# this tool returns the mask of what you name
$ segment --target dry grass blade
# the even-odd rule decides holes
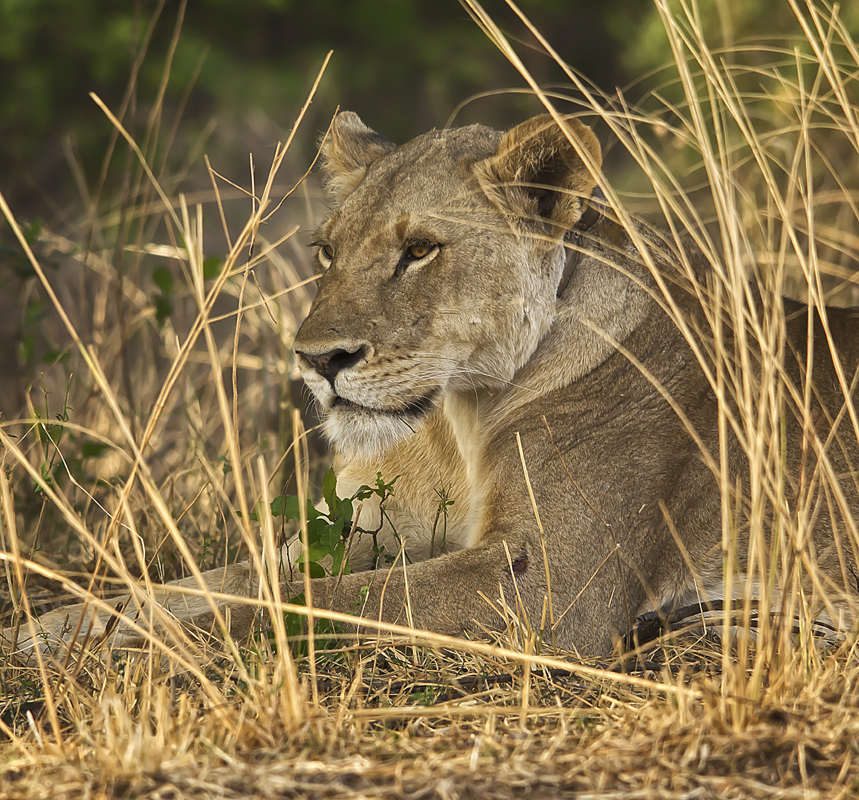
[[[126,115],[131,91],[117,114],[93,98],[139,167],[126,197],[108,209],[92,199],[78,240],[45,229],[34,242],[0,193],[0,208],[33,271],[48,310],[43,334],[68,355],[46,366],[43,387],[24,418],[1,421],[0,534],[7,615],[22,636],[38,639],[38,613],[72,598],[114,615],[103,632],[82,628],[67,653],[23,659],[0,649],[0,799],[109,797],[510,797],[850,797],[859,787],[859,654],[855,629],[834,643],[820,643],[819,610],[835,619],[849,599],[819,569],[810,534],[821,515],[841,520],[838,555],[859,554],[859,531],[849,512],[837,464],[845,436],[859,437],[856,407],[843,402],[836,432],[822,439],[815,432],[813,362],[805,353],[805,380],[793,384],[783,369],[786,315],[778,296],[785,285],[815,310],[823,346],[834,352],[828,303],[859,305],[859,115],[859,52],[836,8],[789,0],[797,21],[797,47],[713,48],[696,2],[655,0],[674,60],[657,92],[634,108],[621,96],[601,96],[572,70],[511,0],[507,4],[568,78],[570,90],[544,91],[502,29],[476,0],[462,3],[549,114],[562,123],[559,103],[570,98],[626,156],[631,178],[603,179],[609,214],[628,229],[656,283],[655,299],[684,333],[719,403],[720,442],[734,436],[748,455],[749,484],[732,479],[725,448],[709,453],[691,419],[654,375],[646,376],[687,426],[722,491],[721,553],[732,603],[636,649],[633,660],[596,662],[540,648],[535,620],[516,619],[516,596],[498,610],[510,627],[496,642],[470,641],[379,622],[377,641],[329,633],[350,616],[313,608],[306,501],[324,472],[289,345],[309,305],[314,274],[293,241],[310,199],[321,209],[321,192],[292,144],[313,135],[301,126],[331,55],[327,57],[286,141],[275,149],[267,177],[243,186],[207,160],[198,186],[173,181],[167,152],[177,130],[160,134],[166,73],[141,136]],[[306,607],[285,594],[280,545],[291,534],[271,503],[288,492],[298,496]],[[249,599],[206,588],[200,574],[211,567],[250,560],[259,591]],[[654,264],[661,256],[675,260],[702,308],[702,324],[688,320]],[[785,414],[799,414],[806,468],[794,483],[785,468]],[[204,602],[211,611],[211,631],[188,630],[154,596],[172,603]],[[544,548],[547,619],[555,626],[569,613],[551,602],[554,571]],[[247,639],[229,635],[235,608],[257,621]],[[835,360],[838,392],[854,398],[859,380]],[[705,283],[696,279],[687,234],[713,273]],[[645,246],[639,218],[659,218],[664,230]],[[115,648],[118,628],[137,634],[139,647]],[[643,372],[647,370],[607,332],[594,329]],[[600,569],[619,559],[616,542]],[[181,576],[195,585],[164,587]],[[746,554],[749,580],[738,573]]]

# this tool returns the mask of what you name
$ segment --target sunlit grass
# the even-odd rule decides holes
[[[585,664],[542,649],[515,624],[494,645],[398,631],[394,644],[318,642],[296,661],[283,624],[275,555],[283,534],[269,514],[254,522],[249,512],[285,489],[309,494],[312,454],[305,450],[289,344],[310,300],[309,269],[295,244],[297,221],[306,219],[307,183],[280,178],[292,139],[278,147],[264,178],[236,187],[207,163],[211,191],[193,197],[173,190],[151,132],[139,145],[108,108],[103,111],[136,157],[133,187],[112,206],[88,205],[79,242],[43,229],[30,238],[3,202],[3,210],[37,279],[39,337],[32,357],[47,356],[26,417],[1,421],[3,570],[9,622],[24,631],[35,623],[26,613],[84,597],[108,610],[119,593],[134,598],[121,610],[130,626],[160,611],[143,600],[161,583],[221,564],[249,558],[264,580],[248,606],[260,612],[253,638],[195,639],[163,613],[140,651],[107,653],[108,637],[78,636],[83,647],[68,656],[26,662],[3,653],[0,676],[3,781],[9,796],[36,797],[50,781],[54,798],[104,791],[119,796],[153,796],[166,787],[177,797],[311,794],[334,780],[342,794],[426,790],[428,772],[453,797],[467,785],[501,797],[514,786],[680,797],[697,790],[727,797],[759,796],[772,788],[830,796],[855,791],[859,706],[855,631],[825,647],[814,636],[816,614],[854,603],[818,574],[807,536],[819,512],[845,519],[844,547],[858,549],[859,538],[825,448],[808,425],[808,449],[816,454],[816,470],[791,504],[781,444],[787,405],[809,410],[811,385],[792,386],[780,368],[785,339],[782,290],[813,306],[826,325],[825,304],[859,302],[856,277],[859,126],[854,105],[859,54],[837,17],[821,6],[797,6],[798,47],[728,54],[709,49],[692,5],[659,3],[675,62],[657,91],[635,107],[597,93],[569,69],[566,77],[586,119],[627,154],[629,173],[608,179],[608,201],[635,237],[638,218],[661,221],[665,252],[680,262],[702,302],[706,325],[693,327],[664,285],[657,297],[694,345],[720,403],[722,440],[732,431],[749,455],[749,491],[737,486],[722,451],[703,454],[721,483],[726,579],[744,605],[734,635],[719,638],[721,623],[646,647],[621,670],[612,661]],[[488,16],[471,0],[470,10],[551,113],[557,113]],[[738,581],[740,532],[733,523],[736,508],[746,509],[750,581]],[[711,267],[710,280],[700,282],[686,234]],[[859,438],[859,424],[849,404],[843,429]],[[230,627],[209,591],[217,632]],[[759,613],[750,593],[754,584],[762,606],[779,614]],[[849,395],[854,375],[842,374],[839,389]],[[298,115],[293,135],[312,138]],[[564,66],[536,30],[537,40]]]

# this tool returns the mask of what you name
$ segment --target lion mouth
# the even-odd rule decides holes
[[[397,417],[407,417],[417,419],[426,416],[434,406],[436,397],[439,389],[434,390],[403,407],[398,409],[392,409],[376,408],[363,405],[339,396],[335,398],[332,408],[342,408],[352,411],[362,411],[370,414]]]

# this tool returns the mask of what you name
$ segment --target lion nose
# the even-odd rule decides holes
[[[336,348],[323,353],[315,354],[300,350],[296,350],[297,354],[308,361],[319,375],[327,379],[332,386],[337,375],[341,370],[354,366],[367,357],[369,348],[361,343],[352,349],[342,348]]]

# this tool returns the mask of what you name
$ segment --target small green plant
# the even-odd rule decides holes
[[[307,553],[302,552],[296,557],[295,564],[303,574],[307,562],[311,578],[350,574],[347,555],[349,538],[352,534],[369,535],[373,537],[373,550],[377,563],[382,557],[391,562],[395,556],[386,555],[384,545],[379,545],[377,537],[386,519],[390,523],[384,508],[385,501],[393,494],[393,488],[398,476],[386,483],[378,472],[374,486],[361,485],[351,497],[341,498],[337,492],[337,479],[332,467],[324,476],[322,494],[328,511],[316,507],[310,499],[306,499],[305,514],[307,529]],[[354,519],[355,501],[364,501],[375,495],[380,498],[380,525],[375,529],[367,530],[356,525]],[[285,522],[301,522],[300,498],[295,495],[279,495],[270,502],[270,511],[273,517],[282,517]],[[249,515],[252,520],[259,520],[259,513],[257,509]],[[330,566],[326,566],[330,558]]]
[[[443,487],[435,490],[439,500],[439,504],[433,526],[431,541],[430,557],[434,557],[436,553],[436,536],[441,522],[441,534],[440,551],[444,550],[447,532],[448,512],[449,507],[454,504],[454,500],[449,498],[449,488]]]
[[[50,414],[48,397],[50,393],[43,382],[42,388],[44,399],[44,422],[39,409],[35,409],[36,416],[40,421],[36,428],[39,439],[44,449],[45,456],[40,468],[40,473],[45,485],[53,487],[55,471],[60,461],[60,444],[65,432],[65,424],[71,418],[69,413],[75,410],[68,405],[72,379],[70,375],[67,386],[62,411],[54,415],[60,424],[49,423]],[[34,487],[37,494],[42,491],[42,485],[34,481]]]
[[[369,534],[373,540],[374,568],[378,566],[380,561],[384,560],[386,564],[391,564],[396,558],[396,554],[387,554],[385,546],[378,543],[378,535],[386,519],[398,543],[402,543],[394,525],[386,513],[385,502],[393,493],[393,486],[399,476],[386,483],[378,471],[375,482],[375,487],[361,485],[354,496],[359,500],[363,501],[374,495],[380,498],[379,508],[380,518],[378,528],[367,530],[360,528],[356,530],[363,534]],[[404,558],[410,562],[404,549]]]
[[[290,642],[290,647],[294,659],[298,660],[309,656],[310,650],[308,645],[307,626],[307,618],[302,615],[290,613],[284,613],[285,632]],[[337,645],[337,637],[343,630],[342,626],[333,621],[325,619],[315,619],[313,636],[316,652],[334,649]],[[294,605],[305,605],[307,601],[303,592],[288,601]],[[269,647],[273,650],[277,649],[274,632],[268,631]]]
[[[386,519],[385,502],[393,493],[393,488],[398,476],[386,482],[378,472],[373,486],[363,484],[350,497],[340,497],[337,491],[337,478],[331,467],[323,478],[322,496],[327,510],[315,507],[310,499],[305,499],[304,513],[307,533],[306,550],[297,555],[294,562],[300,572],[304,573],[307,564],[311,578],[346,575],[351,573],[348,561],[348,546],[351,535],[370,535],[373,539],[373,549],[375,564],[383,559],[389,564],[396,556],[387,554],[384,546],[378,543],[377,537]],[[307,655],[306,618],[301,615],[285,613],[284,617],[287,636],[293,641],[293,655],[298,658]],[[284,522],[301,523],[301,499],[295,495],[280,495],[270,501],[270,512],[273,517],[283,518]],[[379,527],[369,530],[359,527],[355,519],[356,502],[362,502],[374,496],[379,497],[380,517]],[[325,649],[340,630],[336,623],[326,620],[316,620],[314,627],[314,637],[317,642],[317,649]],[[306,601],[304,593],[288,599],[291,604],[304,605]],[[362,587],[361,597],[356,601],[356,608],[361,606],[369,587]],[[258,520],[260,515],[258,506],[250,515],[251,519]],[[270,635],[269,647],[275,645]]]
[[[434,686],[426,686],[411,692],[410,699],[414,705],[430,706],[435,705],[437,696],[439,693],[438,688]]]

